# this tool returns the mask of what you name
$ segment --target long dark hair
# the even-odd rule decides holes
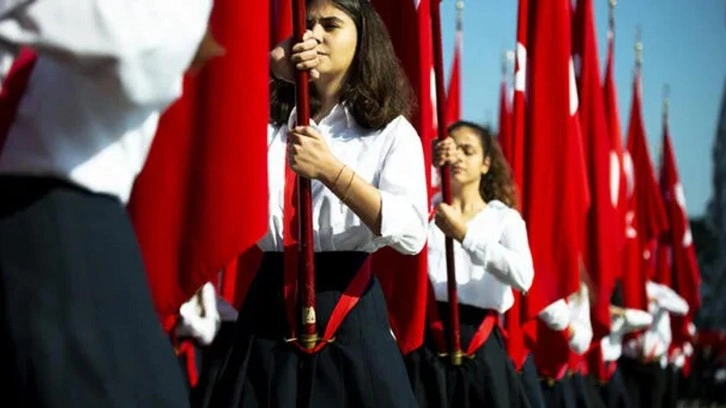
[[[490,164],[489,171],[482,175],[479,188],[480,194],[485,201],[498,200],[510,207],[516,208],[517,204],[515,183],[512,178],[510,168],[501,151],[499,145],[490,129],[472,122],[464,121],[459,121],[449,126],[447,130],[449,134],[461,128],[465,128],[477,134],[481,143],[484,160],[489,156]]]
[[[358,40],[354,59],[351,65],[347,80],[343,87],[339,102],[346,105],[358,124],[363,128],[380,130],[399,115],[410,116],[415,103],[409,83],[400,65],[386,28],[380,17],[368,0],[329,0],[339,9],[346,13],[354,22],[357,30]],[[275,79],[271,85],[270,103],[270,115],[272,123],[285,124],[295,103],[294,84]],[[311,110],[314,116],[320,108],[320,101],[314,86],[310,88]],[[307,5],[316,0],[306,0]]]

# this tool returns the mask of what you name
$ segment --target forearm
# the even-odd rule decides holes
[[[380,235],[381,231],[382,214],[381,195],[378,189],[356,174],[353,169],[339,162],[329,165],[322,180],[325,186],[329,189],[360,218],[363,223],[376,235]]]

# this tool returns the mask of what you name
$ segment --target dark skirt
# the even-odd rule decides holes
[[[680,396],[679,393],[679,370],[674,364],[669,364],[664,371],[664,385],[663,408],[676,408]]]
[[[576,396],[571,376],[566,376],[559,380],[551,381],[548,379],[541,379],[541,388],[546,407],[559,408],[577,408],[577,403]]]
[[[614,373],[608,382],[600,385],[599,390],[601,398],[605,404],[606,407],[611,408],[628,408],[633,407],[619,367]]]
[[[647,407],[662,407],[665,391],[665,384],[666,378],[665,371],[658,362],[642,363],[629,357],[621,357],[619,361],[619,366],[622,370],[623,375],[626,387],[634,408]]]
[[[0,383],[0,389],[4,399],[17,401],[15,406],[32,407],[188,407],[187,390],[169,341],[162,329],[153,307],[135,235],[124,208],[116,198],[91,193],[63,182],[44,178],[1,176],[0,181],[0,334],[1,365],[5,380]]]
[[[575,396],[577,408],[605,408],[604,402],[602,400],[597,389],[593,378],[578,373],[574,373],[570,378],[570,380]]]
[[[529,403],[532,408],[546,408],[539,379],[537,372],[537,368],[534,360],[534,356],[530,353],[527,357],[522,367],[522,371],[518,374],[523,386],[525,394]]]
[[[314,355],[308,355],[283,340],[290,336],[283,294],[283,253],[266,253],[241,310],[230,348],[221,367],[205,373],[201,383],[205,390],[200,391],[199,405],[213,408],[232,407],[416,407],[415,401],[409,385],[401,354],[391,333],[383,293],[376,279],[372,278],[360,300],[345,318],[336,335],[336,340]],[[316,309],[319,332],[325,328],[333,308],[368,254],[351,252],[316,253]]]
[[[432,339],[428,335],[424,346],[406,356],[407,367],[413,390],[420,407],[453,408],[480,407],[529,407],[522,385],[511,361],[505,352],[501,331],[496,326],[486,341],[471,359],[465,357],[461,366],[453,366],[448,357],[440,357]],[[460,305],[460,323],[462,348],[466,348],[487,312],[482,309]],[[448,303],[439,303],[442,318],[448,315]]]

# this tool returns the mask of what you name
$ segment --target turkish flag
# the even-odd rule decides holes
[[[618,268],[617,253],[614,237],[616,231],[613,227],[617,224],[618,211],[611,195],[611,173],[619,171],[618,163],[610,160],[612,150],[608,132],[600,73],[592,0],[579,0],[574,18],[573,43],[574,58],[579,61],[578,85],[580,104],[579,114],[587,163],[587,171],[590,188],[591,204],[587,215],[586,244],[584,248],[584,262],[593,284],[596,297],[592,306],[592,325],[595,342],[610,332],[610,299],[615,283],[614,270]],[[618,166],[615,170],[610,167]]]
[[[622,278],[624,270],[630,270],[625,263],[625,250],[626,242],[630,241],[635,242],[633,238],[627,237],[626,222],[626,215],[629,211],[629,195],[633,194],[634,180],[627,174],[632,175],[632,161],[629,154],[624,147],[617,103],[617,95],[614,74],[614,32],[609,28],[608,35],[608,47],[604,86],[604,99],[610,146],[610,175],[611,199],[618,213],[612,225],[614,244],[616,248],[616,257],[621,263],[614,266],[614,279]],[[626,175],[626,167],[628,171]]]
[[[431,167],[431,143],[436,137],[436,111],[435,102],[432,96],[433,62],[433,50],[429,0],[403,0],[399,1],[381,0],[373,0],[372,3],[386,25],[396,52],[418,100],[418,109],[411,119],[422,140],[426,169],[429,197],[432,193],[429,170]],[[381,283],[387,302],[391,326],[397,339],[399,346],[404,354],[418,348],[423,342],[428,281],[427,258],[426,247],[417,256],[408,256],[400,254],[389,248],[384,248],[373,254],[372,267]]]
[[[512,114],[509,102],[506,78],[503,78],[500,88],[499,113],[498,136],[498,141],[504,157],[511,165],[512,136],[511,131],[512,123]]]
[[[633,98],[629,122],[627,147],[632,163],[632,172],[633,188],[629,190],[629,211],[626,217],[626,237],[635,238],[626,248],[626,258],[629,263],[622,280],[625,307],[647,310],[647,300],[645,292],[645,281],[655,278],[655,252],[659,236],[668,229],[668,222],[660,190],[657,182],[648,148],[642,116],[641,97],[640,70],[637,69],[633,84]],[[630,171],[626,159],[626,172]]]
[[[503,146],[512,171],[512,175],[518,190],[520,211],[522,207],[522,193],[524,186],[525,96],[527,80],[527,40],[529,9],[529,0],[519,0],[515,60],[514,91],[510,122],[505,135]],[[517,369],[521,370],[528,354],[523,327],[525,320],[524,315],[524,297],[518,292],[514,290],[514,303],[505,315],[505,328],[508,335],[506,347],[509,356]],[[530,324],[530,341],[536,336],[535,326]],[[502,127],[500,119],[500,136]]]
[[[268,185],[267,179],[268,65],[268,20],[269,7],[267,1],[217,1],[214,6],[210,26],[214,36],[226,50],[226,55],[210,60],[200,73],[187,77],[184,95],[163,115],[145,167],[136,182],[129,205],[129,209],[139,240],[148,275],[156,309],[164,323],[174,319],[180,305],[207,281],[216,281],[217,274],[240,254],[254,246],[267,230]],[[260,41],[247,41],[251,38],[264,39]]]
[[[450,75],[446,100],[446,109],[445,114],[447,127],[457,121],[461,120],[461,97],[461,57],[463,42],[463,33],[461,27],[461,21],[457,21],[457,25],[455,47]]]
[[[269,47],[273,48],[286,39],[292,36],[293,27],[292,18],[292,0],[269,0],[270,12],[269,16],[270,20],[270,40]]]
[[[666,117],[664,121],[663,134],[663,160],[660,176],[660,183],[671,230],[665,236],[666,251],[669,255],[670,267],[666,269],[672,288],[689,303],[689,312],[687,316],[672,316],[672,328],[674,344],[681,346],[692,338],[687,328],[701,304],[700,291],[700,272],[698,264],[689,221],[687,215],[684,188],[680,181],[679,175]]]
[[[579,124],[577,91],[571,54],[571,12],[568,0],[557,0],[552,2],[530,4],[528,40],[531,50],[527,65],[528,72],[524,169],[523,215],[527,225],[535,272],[534,282],[526,300],[526,316],[533,319],[548,305],[577,291],[579,287],[581,258],[585,219],[590,200]]]

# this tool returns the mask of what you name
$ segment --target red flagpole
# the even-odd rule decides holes
[[[315,308],[315,283],[313,233],[312,220],[312,207],[311,184],[309,179],[299,177],[298,186],[299,208],[300,212],[299,267],[300,276],[298,288],[301,298],[301,321],[300,342],[306,350],[314,348],[318,338]],[[307,71],[296,70],[295,80],[296,92],[297,126],[309,126],[310,120],[309,85],[309,75]],[[305,0],[293,0],[293,28],[295,39],[301,42],[307,26],[306,19]]]
[[[447,138],[446,125],[446,108],[445,103],[446,99],[444,87],[441,22],[439,0],[432,0],[430,3],[431,11],[434,63],[436,90],[438,134],[438,140],[441,141]],[[447,283],[449,306],[450,356],[452,364],[457,366],[461,364],[463,354],[461,347],[458,299],[453,250],[453,241],[452,237],[447,237],[445,242],[447,266]],[[441,185],[443,200],[446,204],[451,204],[450,169],[449,165],[443,165],[441,169]]]

